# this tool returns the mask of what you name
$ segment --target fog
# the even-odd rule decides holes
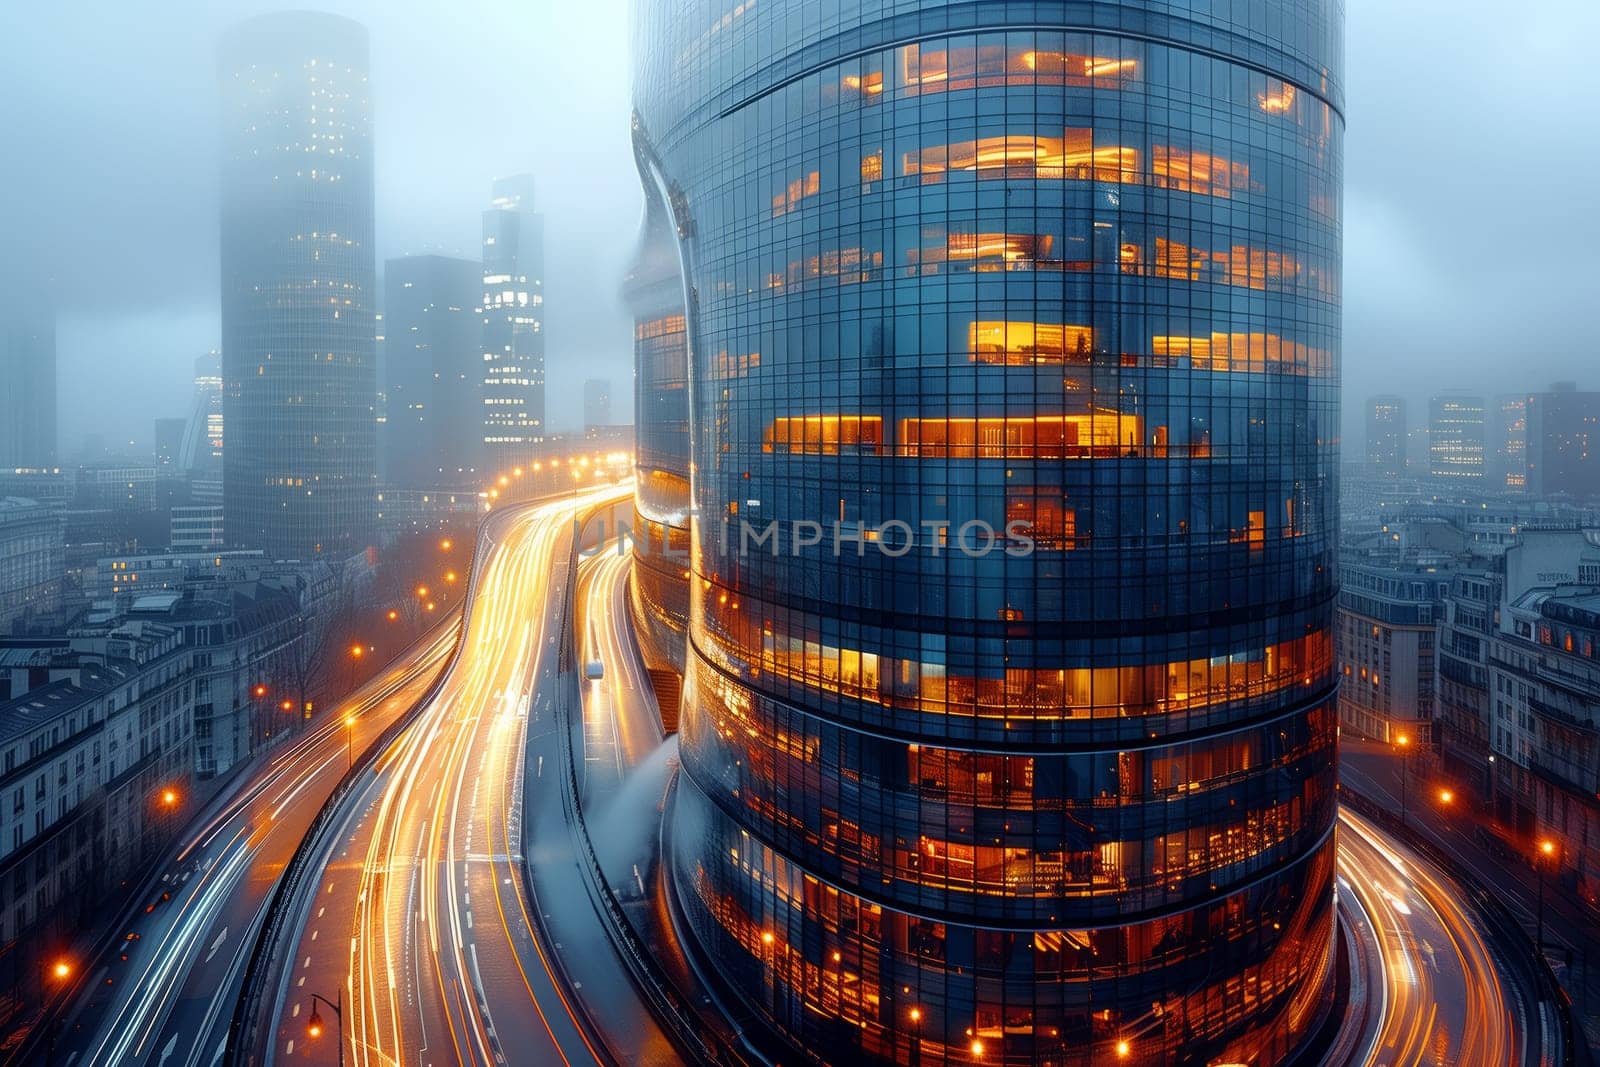
[[[1349,0],[1345,301],[1346,441],[1359,448],[1359,405],[1371,391],[1399,391],[1418,398],[1447,385],[1493,393],[1538,387],[1562,377],[1600,388],[1590,317],[1597,274],[1588,252],[1600,245],[1595,101],[1600,71],[1587,57],[1600,32],[1600,8],[1589,0],[1533,0],[1510,14],[1497,5],[1429,0]],[[218,344],[215,41],[225,25],[281,4],[186,0],[147,5],[96,0],[70,6],[6,4],[0,14],[0,125],[7,149],[0,173],[0,284],[10,297],[41,284],[57,295],[62,450],[70,457],[86,430],[148,443],[151,418],[184,413],[193,357]],[[361,20],[372,33],[379,259],[423,250],[475,256],[480,215],[492,177],[524,170],[536,174],[549,230],[546,285],[550,406],[554,430],[572,415],[581,379],[600,373],[613,377],[620,416],[627,415],[631,330],[616,295],[640,208],[629,146],[626,0],[459,0],[453,3],[329,0],[317,6]]]

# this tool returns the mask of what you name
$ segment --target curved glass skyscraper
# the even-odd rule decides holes
[[[374,191],[368,40],[364,27],[345,18],[313,12],[285,12],[255,17],[232,28],[222,41],[219,70],[222,104],[221,233],[223,406],[228,439],[223,455],[226,535],[230,544],[264,549],[275,558],[346,557],[363,549],[371,537],[376,505],[376,417]]]
[[[696,940],[753,1008],[810,1054],[833,1063],[1271,1064],[1288,1058],[1319,1022],[1331,979],[1335,743],[1330,631],[1334,576],[1340,257],[1342,4],[1337,0],[676,0],[648,0],[639,22],[636,133],[656,211],[666,211],[682,277],[691,421],[692,594],[673,858],[675,881]]]

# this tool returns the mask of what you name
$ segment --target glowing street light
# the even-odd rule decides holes
[[[1406,826],[1408,811],[1407,784],[1407,771],[1408,767],[1407,758],[1408,750],[1411,740],[1409,734],[1401,733],[1395,737],[1395,742],[1400,754],[1402,797],[1402,828]]]
[[[71,963],[65,959],[59,959],[51,966],[51,973],[54,978],[59,981],[65,979],[71,975],[73,969]]]
[[[398,620],[399,616],[399,612],[395,609],[390,609],[387,613],[387,619],[392,622]]]
[[[360,659],[364,653],[363,647],[358,644],[356,645],[352,645],[350,649],[350,655],[352,659]]]
[[[451,550],[453,546],[453,541],[447,538],[440,541],[440,549],[447,552]]]
[[[316,1008],[319,1001],[333,1012],[339,1031],[336,1035],[339,1043],[338,1060],[340,1067],[344,1066],[344,1051],[342,1037],[342,991],[336,994],[336,1001],[331,1001],[317,993],[311,993],[311,1011],[307,1023],[307,1036],[313,1039],[320,1038],[325,1031],[324,1020]]]
[[[1124,1039],[1117,1042],[1116,1049],[1116,1055],[1120,1058],[1124,1059],[1128,1058],[1131,1053],[1131,1047],[1130,1042]]]
[[[983,1041],[975,1038],[971,1041],[970,1050],[973,1059],[977,1060],[983,1057],[985,1050],[985,1046]]]
[[[163,790],[161,797],[162,804],[170,808],[175,806],[179,798],[177,792],[171,789]]]
[[[1439,799],[1442,805],[1449,805],[1453,803],[1454,797],[1453,791],[1449,789],[1442,789],[1439,794]]]
[[[426,598],[429,591],[427,586],[423,585],[419,585],[415,591],[418,598]]]
[[[268,691],[267,687],[263,684],[258,684],[253,688],[253,693],[256,698],[260,698],[266,696]]]
[[[1544,947],[1545,907],[1545,891],[1547,860],[1555,855],[1556,845],[1551,839],[1540,840],[1538,847],[1540,856],[1536,858],[1535,865],[1538,871],[1539,887],[1536,950],[1542,954]]]
[[[281,702],[280,707],[283,711],[287,712],[293,710],[294,704],[292,700],[285,699]]]

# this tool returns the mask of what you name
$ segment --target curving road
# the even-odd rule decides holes
[[[1391,839],[1369,821],[1346,809],[1340,814],[1338,883],[1343,917],[1364,941],[1365,972],[1361,977],[1370,1005],[1367,1024],[1348,1063],[1376,1067],[1408,1067],[1424,1065],[1529,1065],[1541,1063],[1536,1027],[1528,1027],[1522,992],[1505,975],[1474,914],[1462,904],[1466,894],[1443,871]]]
[[[53,1062],[66,1065],[210,1065],[220,1058],[244,965],[276,880],[317,812],[345,772],[350,752],[363,750],[420,698],[447,662],[456,636],[453,621],[439,626],[290,745],[272,756],[246,783],[218,801],[198,820],[147,906],[126,926],[125,960],[116,956],[87,975],[81,996],[65,1011],[54,1045]]]
[[[623,984],[607,991],[610,1010],[597,1025],[582,1009],[568,965],[577,946],[549,933],[552,912],[576,903],[590,929],[598,921],[580,885],[551,901],[527,873],[564,860],[546,851],[531,823],[548,820],[557,832],[555,851],[572,837],[556,795],[561,717],[556,706],[573,518],[628,498],[626,487],[603,487],[558,503],[507,509],[484,527],[463,643],[432,701],[380,759],[363,787],[352,793],[347,819],[299,915],[298,940],[276,980],[273,1061],[334,1063],[336,1042],[310,1036],[306,1022],[314,992],[340,1005],[345,1061],[355,1063],[604,1065],[654,1040],[654,1023]],[[607,951],[603,931],[582,953]],[[529,833],[523,829],[524,796],[532,798]],[[524,865],[524,840],[532,841],[531,864]]]

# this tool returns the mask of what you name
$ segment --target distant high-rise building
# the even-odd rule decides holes
[[[196,359],[192,400],[177,465],[196,479],[220,481],[222,474],[223,440],[223,397],[220,353],[214,351]]]
[[[590,429],[612,425],[611,381],[607,379],[592,379],[585,380],[583,390],[583,413],[585,429]]]
[[[1487,457],[1489,489],[1519,491],[1526,487],[1527,462],[1527,395],[1501,396],[1495,403],[1489,453]]]
[[[224,451],[226,528],[230,544],[262,548],[276,558],[342,557],[360,550],[369,540],[376,508],[373,140],[366,30],[351,20],[321,13],[289,12],[256,17],[233,28],[222,44],[220,72],[224,153],[221,188],[221,247],[224,407],[228,444]]]
[[[158,469],[172,470],[178,467],[187,425],[186,418],[156,418],[154,425],[155,458]]]
[[[482,430],[486,462],[497,467],[522,462],[545,437],[545,346],[543,323],[544,235],[543,216],[534,211],[534,180],[524,173],[494,181],[490,208],[483,212],[482,315]]]
[[[483,392],[482,326],[477,312],[482,281],[481,263],[436,254],[389,259],[385,266],[384,373],[385,418],[382,434],[385,482],[388,487],[420,488],[453,484],[481,467]]]
[[[635,151],[679,281],[687,359],[692,549],[678,559],[692,590],[670,860],[688,946],[725,978],[738,1007],[805,1051],[778,1058],[852,1064],[1291,1064],[1319,1029],[1335,994],[1336,681],[1331,653],[1337,583],[1343,0],[1198,3],[921,0],[841,4],[772,0],[732,7],[712,33],[677,0],[636,4]]]
[[[53,467],[57,462],[57,358],[53,320],[39,320],[23,316],[0,322],[0,467],[38,469]]]
[[[1540,498],[1561,494],[1581,499],[1600,497],[1600,392],[1579,391],[1574,382],[1556,383],[1549,391],[1527,397],[1527,482],[1530,493]]]
[[[1405,473],[1407,424],[1405,399],[1399,396],[1383,395],[1369,399],[1366,416],[1366,440],[1368,465],[1374,475],[1398,477]]]
[[[1430,474],[1434,477],[1477,487],[1484,483],[1486,440],[1485,405],[1482,397],[1459,394],[1444,394],[1432,398],[1430,402],[1429,436]]]

